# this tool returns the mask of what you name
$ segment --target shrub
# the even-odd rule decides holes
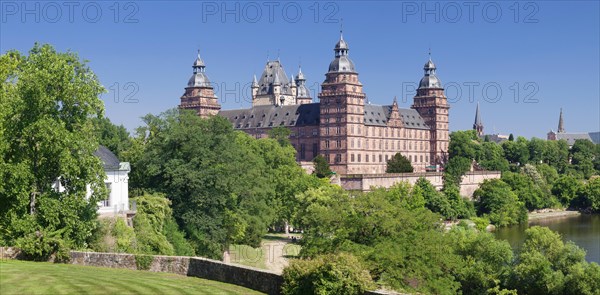
[[[375,288],[374,284],[369,273],[363,266],[357,258],[350,254],[346,253],[330,254],[317,257],[311,260],[293,260],[283,273],[284,283],[282,289],[283,295],[318,294],[362,294],[367,290]]]
[[[135,258],[136,266],[138,270],[149,270],[153,261],[153,259],[154,257],[150,255],[136,255],[134,256]]]
[[[48,234],[39,230],[34,233],[29,234],[16,240],[16,247],[20,249],[22,254],[27,259],[39,261],[47,261],[53,259],[57,262],[65,262],[70,259],[68,243],[58,237],[53,233]]]
[[[488,218],[482,217],[474,217],[470,219],[474,222],[475,226],[475,228],[480,231],[485,232],[487,227],[490,223],[490,221]]]

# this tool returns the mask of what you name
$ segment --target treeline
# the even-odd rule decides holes
[[[444,229],[439,215],[426,208],[427,202],[419,185],[412,187],[404,182],[387,189],[379,189],[366,193],[348,192],[334,186],[325,186],[311,189],[299,195],[299,210],[293,219],[294,223],[305,229],[300,253],[304,260],[294,261],[284,271],[284,294],[362,294],[363,290],[379,287],[401,291],[431,294],[597,294],[600,290],[600,268],[598,264],[585,262],[585,251],[570,242],[565,244],[558,235],[547,228],[533,227],[527,230],[525,243],[519,252],[513,253],[507,241],[496,239],[493,235],[462,222],[448,232]]]
[[[478,138],[473,130],[452,132],[449,150],[450,159],[446,167],[444,182],[459,183],[462,176],[473,166],[477,169],[502,171],[501,180],[486,181],[475,193],[473,198],[478,201],[477,214],[486,216],[495,224],[502,226],[526,221],[526,211],[547,208],[570,208],[588,211],[600,211],[600,203],[600,144],[595,144],[588,140],[576,140],[571,149],[564,140],[550,141],[533,138],[529,140],[519,136],[516,141],[508,140],[499,144]]]

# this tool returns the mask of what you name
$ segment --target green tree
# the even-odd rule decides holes
[[[550,140],[545,142],[546,146],[544,150],[542,158],[543,162],[553,167],[560,173],[564,173],[566,168],[569,163],[569,149],[568,145],[565,140],[552,141]]]
[[[157,116],[148,115],[144,119],[146,126],[139,132],[146,135],[143,154],[135,164],[144,174],[138,178],[140,188],[165,193],[172,202],[174,215],[194,247],[196,254],[219,259],[231,243],[246,244],[255,247],[259,246],[260,238],[275,219],[275,187],[269,178],[271,172],[261,154],[263,150],[257,140],[243,133],[234,131],[232,125],[223,118],[217,116],[202,120],[194,112],[172,110]]]
[[[508,139],[508,141],[514,141],[514,136],[511,132]]]
[[[583,188],[583,184],[576,178],[572,176],[568,175],[561,175],[552,186],[552,194],[558,198],[561,203],[565,206],[570,206],[573,199],[577,196],[579,191]]]
[[[480,156],[478,160],[480,166],[488,170],[503,171],[508,171],[509,167],[509,163],[504,156],[504,151],[501,146],[493,142],[485,142],[481,144],[481,152]]]
[[[527,140],[523,137],[519,136],[516,141],[506,141],[502,143],[502,147],[506,158],[510,163],[519,165],[521,166],[529,162],[529,153],[528,144]]]
[[[498,179],[493,179],[489,180],[485,180],[481,185],[474,193],[473,197],[475,201],[475,205],[478,215],[482,215],[488,217],[492,223],[498,226],[505,226],[520,223],[527,220],[527,211],[523,203],[522,203],[511,189],[510,186],[503,181]]]
[[[386,173],[412,173],[414,170],[410,162],[405,156],[401,155],[401,153],[397,153],[389,160],[388,160],[386,169]]]
[[[131,146],[131,141],[129,137],[129,133],[123,125],[118,126],[113,124],[108,118],[104,117],[102,118],[93,118],[92,120],[94,127],[95,134],[99,141],[99,144],[107,147],[111,151],[121,160],[121,153],[126,150]]]
[[[25,57],[16,51],[10,51],[0,57],[0,72],[2,85],[0,91],[0,153],[0,173],[3,178],[0,190],[0,239],[11,245],[22,245],[24,251],[30,250],[32,256],[43,257],[61,249],[70,248],[84,248],[96,225],[96,200],[106,193],[104,182],[105,175],[100,160],[93,154],[99,144],[94,135],[91,118],[102,116],[104,106],[99,96],[104,90],[94,73],[73,52],[59,53],[52,46],[36,44]],[[92,196],[86,197],[86,188],[89,184]],[[54,189],[59,183],[64,190]]]
[[[324,156],[320,155],[317,155],[313,160],[314,165],[315,169],[313,173],[318,177],[321,178],[329,177],[333,172],[331,171],[328,163]]]
[[[456,226],[448,233],[449,243],[453,249],[454,253],[460,256],[463,261],[463,267],[457,270],[456,276],[461,284],[461,290],[462,294],[484,294],[488,293],[495,288],[500,286],[501,282],[509,276],[512,265],[513,253],[511,248],[507,241],[499,240],[489,233],[481,233],[472,229]]]
[[[544,192],[540,186],[536,185],[530,177],[524,173],[506,172],[502,174],[502,180],[510,186],[512,191],[517,195],[520,201],[524,203],[525,207],[530,211],[537,209],[546,208],[554,205],[554,203],[550,196]]]
[[[586,180],[594,173],[594,164],[593,164],[595,152],[595,147],[593,143],[589,140],[581,139],[577,139],[571,149],[571,153],[572,163],[573,168],[581,173]]]
[[[314,259],[308,260],[292,260],[289,266],[284,269],[283,274],[284,282],[282,288],[282,294],[287,295],[320,294],[335,294],[362,295],[365,291],[374,289],[375,286],[368,271],[358,259],[351,254],[347,253],[341,253],[339,254],[331,254],[318,256]]]
[[[572,277],[571,273],[577,270],[573,267],[585,263],[585,251],[581,249],[571,242],[563,243],[560,235],[545,227],[534,226],[526,230],[526,237],[509,282],[511,286],[518,290],[520,294],[582,294],[575,292],[578,290],[570,290],[565,288],[566,278]],[[583,290],[588,289],[587,282],[576,287]],[[591,282],[591,285],[599,285],[595,282]],[[595,274],[596,278],[600,274]],[[569,284],[573,284],[572,280]]]
[[[543,156],[545,152],[546,146],[545,140],[540,139],[533,137],[527,144],[529,152],[530,161],[535,164],[539,164],[543,159]]]
[[[268,133],[269,138],[274,139],[282,146],[286,146],[291,145],[290,139],[289,139],[291,132],[289,128],[282,126],[278,126],[269,130]]]
[[[478,153],[478,138],[475,130],[468,130],[464,131],[455,131],[450,134],[450,143],[448,148],[449,158],[458,157],[462,157],[470,159],[475,159]]]

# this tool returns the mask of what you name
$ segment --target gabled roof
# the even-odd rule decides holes
[[[290,105],[278,106],[270,105],[256,106],[250,109],[224,110],[220,111],[219,115],[229,120],[233,125],[235,129],[249,129],[271,127],[284,126],[288,127],[295,126],[319,126],[319,113],[320,111],[318,103],[310,103],[312,104]]]
[[[591,138],[592,141],[596,144],[600,144],[600,132],[592,132],[588,133],[590,138]]]

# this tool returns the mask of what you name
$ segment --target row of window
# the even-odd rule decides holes
[[[386,155],[378,154],[379,155],[371,154],[355,154],[350,154],[350,162],[356,162],[361,163],[364,156],[364,163],[382,163],[386,162],[394,156],[387,154]],[[411,163],[429,163],[429,155],[408,155],[407,157]],[[341,155],[337,154],[340,158],[341,162]]]

